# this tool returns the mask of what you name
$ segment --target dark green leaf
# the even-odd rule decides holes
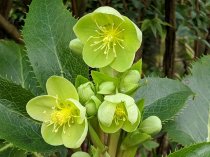
[[[52,75],[61,75],[67,78],[73,82],[78,74],[88,77],[88,67],[84,63],[81,57],[76,56],[70,51],[69,44],[70,40],[75,38],[72,28],[76,22],[76,21],[66,9],[63,4],[61,0],[33,0],[30,6],[29,12],[25,21],[25,25],[23,31],[23,35],[26,46],[28,53],[28,55],[34,70],[36,76],[43,89],[45,89],[45,84],[47,79]]]
[[[17,85],[6,80],[0,77],[0,100],[3,99],[10,100],[8,101],[13,102],[13,109],[25,115],[27,115],[25,107],[28,101],[34,97],[34,95],[30,92],[23,88],[19,85]]]
[[[2,41],[4,40],[0,41],[0,54],[1,58],[0,63],[0,75],[1,77],[11,81],[22,86],[24,88],[32,91],[34,93],[33,94],[37,95],[43,92],[39,86],[40,86],[37,81],[34,73],[28,58],[23,46],[19,45],[12,41]]]

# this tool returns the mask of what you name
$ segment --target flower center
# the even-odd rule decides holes
[[[65,127],[68,126],[70,127],[72,125],[76,122],[78,117],[80,117],[80,112],[78,108],[73,104],[69,102],[60,102],[58,99],[57,102],[56,106],[52,107],[53,111],[50,116],[50,120],[44,122],[48,123],[48,126],[53,125],[53,132],[58,132],[58,129],[61,127],[63,127],[63,131],[65,134]]]
[[[61,126],[62,125],[66,123],[67,121],[68,123],[68,121],[71,116],[71,112],[72,112],[70,108],[65,108],[63,109],[58,111],[54,111],[51,115],[51,118],[52,122],[57,124]]]
[[[119,125],[119,121],[126,121],[127,117],[127,115],[123,104],[121,103],[122,104],[118,104],[116,108],[114,116],[115,122],[118,126]]]
[[[91,36],[88,40],[92,38],[97,40],[98,41],[94,41],[90,46],[94,46],[95,47],[94,51],[102,50],[103,52],[106,56],[107,59],[108,57],[109,52],[113,52],[115,57],[117,57],[116,50],[116,46],[120,47],[120,48],[124,49],[123,43],[124,41],[122,36],[122,32],[126,29],[121,29],[120,27],[122,23],[118,25],[114,24],[116,23],[108,24],[103,26],[97,25],[99,24],[95,21],[96,24],[98,29],[96,30],[95,30],[97,34],[96,36]]]

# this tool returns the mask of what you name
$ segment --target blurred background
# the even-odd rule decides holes
[[[183,75],[188,74],[190,63],[203,55],[206,55],[210,53],[210,0],[63,0],[64,5],[69,9],[76,18],[78,18],[94,10],[98,7],[107,5],[117,9],[122,14],[129,17],[143,32],[143,40],[142,45],[136,55],[136,60],[143,57],[143,71],[145,76],[160,76],[178,79],[182,77]],[[0,0],[0,39],[8,38],[22,44],[24,44],[21,38],[21,30],[24,24],[24,20],[30,4],[32,0]]]

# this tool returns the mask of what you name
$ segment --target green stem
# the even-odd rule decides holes
[[[89,122],[89,131],[91,139],[91,140],[96,148],[99,148],[103,153],[106,149],[106,148],[102,142],[101,141],[97,134]]]
[[[138,147],[131,147],[126,150],[122,152],[122,156],[119,157],[135,157]]]
[[[120,135],[121,132],[119,130],[118,132],[111,134],[110,135],[108,147],[108,152],[111,157],[115,157],[117,152],[118,147],[118,143]]]

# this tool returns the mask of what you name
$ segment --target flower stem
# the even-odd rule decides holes
[[[108,147],[108,152],[111,157],[115,157],[117,152],[118,146],[118,142],[120,137],[120,133],[121,133],[119,130],[118,132],[111,134],[110,135]]]
[[[106,148],[102,142],[101,141],[97,134],[89,122],[89,131],[91,139],[95,147],[100,149],[102,152],[106,150]]]
[[[135,157],[138,147],[131,147],[126,150],[120,152],[118,156],[119,157]]]

